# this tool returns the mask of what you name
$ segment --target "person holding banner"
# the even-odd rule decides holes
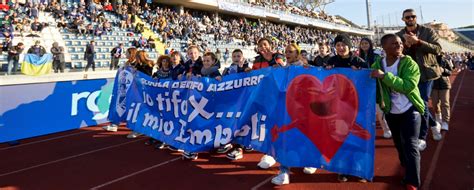
[[[197,76],[204,77],[213,78],[219,81],[223,80],[222,79],[222,76],[218,69],[219,69],[219,66],[217,66],[219,62],[219,61],[214,53],[210,52],[206,52],[203,57],[203,66],[201,70],[201,75],[199,75]]]
[[[251,70],[248,65],[248,64],[245,60],[242,50],[238,49],[235,49],[232,53],[232,64],[228,67],[224,69],[223,74],[223,75],[227,75],[237,73],[246,72]]]
[[[262,38],[257,41],[259,55],[255,58],[252,68],[252,70],[256,70],[268,67],[277,67],[284,66],[284,60],[283,62],[284,57],[283,55],[275,52],[272,42],[271,38]],[[274,158],[272,156],[268,155],[263,155],[259,163],[257,165],[258,167],[263,169],[267,169],[274,165],[276,162]]]
[[[153,69],[154,70],[152,76],[154,78],[159,80],[164,79],[171,79],[170,64],[170,57],[166,55],[161,55],[158,59]],[[156,141],[157,143],[155,146],[156,149],[163,149],[168,148],[167,144],[158,140],[154,139],[151,136],[150,139],[144,144],[148,145],[152,145],[155,144]]]
[[[276,67],[285,65],[284,64],[284,60],[283,62],[284,57],[283,55],[275,52],[272,42],[272,40],[268,38],[260,38],[257,43],[258,47],[258,51],[259,55],[255,58],[252,68],[252,70],[257,70],[263,68],[265,68],[271,66]]]
[[[181,56],[179,51],[173,51],[170,55],[171,66],[170,71],[171,76],[172,80],[181,80],[183,75],[186,74],[186,67],[182,64],[181,63]]]
[[[379,55],[374,52],[373,41],[368,38],[362,38],[359,44],[359,56],[363,59],[369,67],[372,65],[379,56]],[[391,138],[392,135],[384,116],[382,111],[381,110],[379,105],[377,105],[376,108],[376,116],[377,120],[380,124],[381,127],[383,131],[383,137],[389,139],[387,138]]]
[[[248,64],[245,60],[242,50],[238,49],[235,49],[232,53],[232,63],[229,67],[224,70],[223,75],[226,75],[251,71],[251,70],[248,65]],[[243,158],[243,151],[244,147],[242,145],[238,144],[229,144],[223,146],[217,150],[217,153],[223,153],[230,151],[226,156],[228,159],[233,160],[238,160]],[[250,149],[245,149],[248,150]]]
[[[128,48],[126,52],[127,61],[123,69],[128,66],[132,66],[132,68],[135,64],[136,60],[137,49],[135,48]],[[114,132],[118,131],[118,125],[123,121],[119,121],[111,119],[111,115],[113,115],[109,113],[109,121],[111,121],[112,122],[108,125],[103,127],[103,129],[110,132]],[[135,138],[142,134],[138,133],[132,131],[131,133],[127,135],[127,138]],[[126,88],[123,84],[122,86],[118,86],[121,88],[125,91]],[[123,94],[126,94],[126,92],[123,92]]]
[[[171,59],[169,56],[165,55],[161,55],[158,59],[156,64],[155,65],[157,68],[156,73],[155,71],[152,75],[153,78],[162,79],[171,79],[171,71],[170,69]]]
[[[202,61],[203,65],[200,72],[201,74],[196,76],[200,77],[204,77],[213,78],[221,82],[222,78],[222,77],[216,65],[218,61],[216,56],[214,53],[210,52],[206,52],[203,57]],[[183,158],[189,160],[196,160],[198,157],[198,153],[190,152],[185,152],[187,151],[183,152]]]
[[[40,45],[40,41],[35,41],[35,45],[29,48],[27,52],[29,54],[34,54],[40,57],[42,57],[45,53],[46,55],[46,51],[44,47]]]
[[[136,58],[137,52],[138,50],[136,48],[132,47],[130,48],[128,48],[126,52],[127,61],[126,61],[124,66],[127,67],[125,66],[130,66],[135,67],[136,63]]]
[[[372,40],[371,40],[368,38],[362,38],[359,43],[359,57],[363,59],[368,67],[369,68],[375,61],[379,56],[379,55],[374,52],[374,48]]]
[[[402,168],[406,173],[402,182],[406,184],[406,189],[411,190],[417,189],[421,185],[420,174],[420,153],[418,147],[418,139],[420,131],[422,116],[425,110],[425,105],[418,88],[418,84],[420,79],[420,69],[417,63],[409,56],[403,55],[403,43],[400,37],[394,34],[388,34],[382,37],[381,42],[383,48],[386,53],[386,57],[377,60],[372,66],[373,70],[371,76],[377,80],[377,96],[377,100],[386,114],[386,118],[393,135],[393,140],[397,150]]]
[[[336,55],[330,58],[327,63],[326,68],[329,69],[336,67],[349,68],[357,69],[364,68],[368,68],[368,66],[366,62],[352,52],[350,50],[352,46],[352,44],[351,40],[347,34],[341,34],[336,37],[334,41],[336,48]]]
[[[318,43],[319,50],[319,54],[315,57],[312,63],[313,66],[324,67],[327,63],[330,58],[331,58],[331,53],[328,51],[330,50],[329,43],[327,42],[322,42]]]
[[[154,65],[153,61],[148,58],[148,55],[145,50],[140,50],[137,52],[136,59],[136,63],[135,68],[139,71],[151,77],[152,76],[153,66]]]
[[[327,69],[331,69],[336,67],[341,68],[351,68],[355,70],[359,70],[359,69],[368,67],[366,62],[352,52],[350,50],[352,46],[351,40],[347,34],[341,34],[336,37],[334,41],[336,48],[336,55],[330,58],[325,68]],[[339,174],[337,179],[341,182],[347,182],[349,175]],[[364,183],[368,181],[359,177],[359,181]]]
[[[186,68],[186,74],[187,78],[189,78],[193,75],[195,75],[195,76],[200,74],[203,64],[202,60],[198,46],[194,45],[190,45],[192,46],[188,47],[187,52],[188,59],[184,64],[184,65]]]
[[[285,57],[287,61],[287,66],[307,66],[310,64],[304,64],[302,60],[303,59],[304,59],[301,55],[301,48],[295,43],[290,43],[285,49]],[[289,179],[290,167],[284,165],[280,165],[280,173],[271,180],[272,183],[276,185],[280,185],[289,184]],[[309,174],[313,174],[316,172],[317,168],[311,167],[305,167],[303,171],[304,173]]]

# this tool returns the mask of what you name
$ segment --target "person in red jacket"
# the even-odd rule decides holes
[[[276,53],[273,47],[272,42],[269,38],[262,38],[258,40],[258,51],[259,55],[255,58],[252,68],[252,70],[256,70],[269,67],[277,67],[284,66],[284,57],[282,54]],[[267,169],[274,165],[276,163],[275,159],[271,156],[267,155],[264,155],[258,164],[258,168],[259,167],[263,169]]]
[[[256,70],[272,66],[275,67],[284,66],[284,57],[282,54],[276,53],[273,47],[272,42],[269,38],[261,38],[258,42],[258,54],[259,54],[255,59],[252,68],[252,70]]]

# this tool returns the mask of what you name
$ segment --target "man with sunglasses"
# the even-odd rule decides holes
[[[442,126],[437,122],[435,121],[428,109],[428,102],[431,92],[434,80],[438,79],[442,75],[437,61],[436,56],[440,54],[442,50],[437,33],[433,29],[417,24],[416,12],[412,9],[404,9],[402,19],[405,23],[406,27],[397,33],[396,33],[402,40],[404,44],[404,54],[412,57],[416,61],[419,66],[421,75],[418,86],[421,96],[425,103],[425,110],[420,129],[418,148],[422,152],[426,147],[426,141],[428,130],[430,126],[433,134],[433,139],[437,141],[441,140],[442,137],[440,131]]]

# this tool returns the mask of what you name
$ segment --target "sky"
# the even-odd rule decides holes
[[[421,20],[420,5],[424,22],[430,22],[434,20],[448,24],[448,28],[456,28],[470,25],[474,25],[474,0],[370,0],[372,12],[372,26],[375,20],[377,25],[394,26],[405,26],[401,19],[403,10],[409,8],[416,9],[418,18],[417,19],[418,23],[421,23],[422,19]],[[326,5],[325,10],[329,15],[340,15],[361,26],[367,26],[366,5],[366,0],[336,0],[333,3]]]

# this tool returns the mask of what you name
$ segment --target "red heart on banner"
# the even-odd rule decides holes
[[[355,87],[351,81],[345,76],[340,74],[336,74],[326,77],[322,83],[314,76],[305,74],[296,77],[291,81],[286,94],[286,104],[287,110],[292,120],[291,124],[278,128],[276,125],[272,130],[273,142],[278,138],[278,133],[286,131],[295,127],[299,129],[318,149],[328,163],[333,157],[345,141],[349,134],[351,133],[365,140],[370,139],[370,133],[355,122],[358,111],[358,95]]]

